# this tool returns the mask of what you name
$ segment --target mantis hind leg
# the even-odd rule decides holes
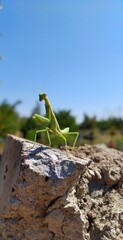
[[[66,151],[68,151],[67,146],[67,141],[64,135],[60,132],[56,130],[55,133],[58,137],[62,138],[63,142],[64,140],[65,146]]]
[[[63,135],[75,135],[75,138],[72,146],[72,150],[73,150],[76,144],[79,134],[78,132],[69,132]]]
[[[36,143],[37,135],[38,133],[45,132],[47,133],[48,140],[49,142],[49,146],[51,146],[51,142],[49,132],[49,128],[45,128],[47,129],[38,130],[35,132],[34,143],[35,144]]]

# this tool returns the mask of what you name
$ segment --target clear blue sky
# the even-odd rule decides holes
[[[38,94],[45,91],[48,95],[55,111],[63,109],[71,110],[72,114],[76,116],[79,123],[82,119],[83,113],[87,113],[91,116],[95,115],[99,117],[106,117],[112,114],[118,116],[123,114],[123,0],[44,0],[8,0],[3,0],[4,8],[0,12],[0,31],[3,35],[0,39],[0,54],[4,55],[4,60],[0,62],[0,78],[3,82],[0,86],[0,103],[6,98],[10,103],[14,103],[17,99],[22,100],[22,104],[17,109],[21,115],[29,115],[38,100]]]

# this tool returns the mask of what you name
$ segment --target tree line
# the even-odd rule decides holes
[[[70,110],[62,110],[55,112],[56,116],[57,119],[61,128],[62,129],[66,127],[70,127],[70,131],[78,131],[80,132],[78,144],[89,143],[96,143],[100,142],[107,143],[106,141],[109,141],[117,135],[117,139],[120,139],[121,142],[123,142],[123,118],[121,117],[117,117],[113,116],[106,119],[99,119],[98,120],[96,116],[90,117],[89,115],[85,114],[84,114],[82,122],[78,124],[75,116],[73,116]],[[30,116],[28,117],[21,117],[17,111],[16,109],[18,104],[20,104],[20,101],[18,101],[13,104],[11,104],[4,100],[0,105],[0,137],[1,141],[5,138],[8,133],[10,134],[14,134],[18,135],[27,139],[33,140],[34,139],[34,135],[36,130],[41,129],[41,126],[36,125],[32,119],[32,117],[34,113],[41,114],[41,110],[39,104],[37,103],[35,107],[34,107]],[[38,141],[40,142],[47,143],[47,140],[45,134],[43,134],[38,136]],[[51,136],[55,146],[60,144],[59,140]]]

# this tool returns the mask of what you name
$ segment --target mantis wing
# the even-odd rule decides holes
[[[60,131],[62,134],[70,132],[69,131],[69,127],[68,127],[64,129],[63,129]]]

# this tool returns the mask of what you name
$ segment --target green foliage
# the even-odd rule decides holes
[[[94,117],[90,117],[86,114],[84,114],[84,119],[82,123],[80,125],[80,129],[84,130],[89,129],[90,129],[90,130],[95,128],[96,126],[97,121],[95,115]]]
[[[107,119],[102,119],[97,122],[97,126],[100,130],[105,131],[111,128],[120,129],[118,130],[123,129],[123,119],[121,118],[111,117]]]
[[[18,101],[14,104],[12,105],[8,103],[6,102],[8,101],[3,101],[0,105],[0,137],[3,138],[7,135],[6,134],[10,133],[11,134],[15,134],[18,130],[20,126],[20,118],[18,114],[15,109],[16,109],[16,106],[21,102],[19,101]]]
[[[39,127],[39,125],[38,127],[32,119],[32,115],[33,117],[34,113],[40,114],[40,106],[38,102],[37,102],[34,108],[33,108],[31,116],[27,118],[22,118],[21,121],[21,125],[20,130],[24,138],[28,139],[33,141],[34,140],[35,132]]]
[[[85,143],[94,144],[100,143],[104,143],[108,145],[111,140],[117,149],[123,150],[123,120],[120,116],[119,118],[115,117],[110,117],[106,119],[100,119],[98,120],[95,116],[91,117],[85,113],[83,120],[81,124],[77,124],[76,119],[71,113],[71,111],[67,110],[62,110],[55,112],[55,114],[61,129],[63,129],[66,127],[70,127],[70,131],[78,131],[80,132],[78,144],[80,145]],[[0,142],[8,133],[13,134],[21,133],[19,134],[23,137],[34,141],[35,130],[41,129],[41,126],[36,125],[34,121],[32,120],[32,116],[34,113],[41,114],[39,102],[33,109],[30,117],[25,117],[21,118],[17,112],[16,107],[20,102],[19,100],[13,104],[9,104],[5,99],[0,105]],[[51,140],[53,144],[52,145],[56,147],[60,146],[62,142],[59,138],[51,134]],[[46,133],[41,133],[43,134],[38,134],[38,141],[42,143],[47,144],[48,143]],[[70,141],[68,140],[69,146],[73,142],[72,135]],[[64,141],[63,144],[64,146]]]
[[[78,131],[79,128],[76,122],[76,118],[71,114],[71,111],[62,110],[62,111],[55,112],[55,115],[57,119],[61,129],[64,129],[66,127],[70,127],[70,131]]]
[[[20,130],[24,138],[26,138],[30,140],[34,140],[34,133],[37,128],[36,124],[34,122],[31,117],[27,118],[23,118],[21,119],[21,123]]]
[[[103,119],[97,120],[95,116],[94,117],[90,117],[86,114],[84,114],[84,118],[82,123],[81,123],[79,127],[80,127],[81,130],[91,130],[97,128],[101,130],[99,131],[106,131],[110,129],[119,129],[119,130],[123,129],[123,120],[122,118],[110,117],[107,119]]]

